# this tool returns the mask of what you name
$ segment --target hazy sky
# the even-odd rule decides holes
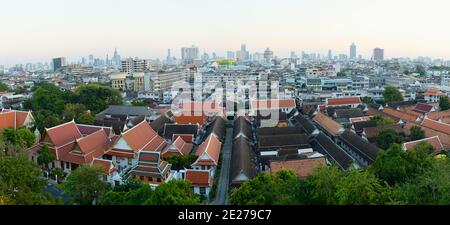
[[[326,54],[327,49],[332,49],[334,54],[348,52],[349,45],[354,41],[358,47],[358,53],[370,58],[373,47],[385,48],[386,57],[406,57],[427,56],[450,59],[450,1],[446,0],[243,0],[159,0],[10,0],[0,0],[0,65],[42,61],[49,61],[52,57],[65,56],[71,61],[91,54],[104,58],[106,54],[112,55],[115,46],[123,57],[164,58],[169,47],[176,57],[180,57],[180,48],[194,44],[200,47],[200,52],[216,52],[223,56],[227,50],[238,50],[241,43],[247,43],[247,50],[262,52],[266,47],[270,47],[278,57],[288,56],[290,51],[312,51]]]

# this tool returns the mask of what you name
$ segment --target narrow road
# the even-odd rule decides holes
[[[226,205],[227,203],[228,198],[229,182],[229,178],[231,158],[232,144],[232,140],[233,128],[227,128],[226,131],[226,137],[224,145],[222,151],[222,158],[220,176],[218,181],[216,199],[211,202],[211,205]]]

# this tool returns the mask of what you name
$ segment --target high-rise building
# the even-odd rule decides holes
[[[122,65],[121,64],[121,58],[119,54],[118,53],[117,48],[115,48],[115,49],[112,61],[113,61],[113,65],[118,66]]]
[[[352,43],[350,47],[350,59],[356,59],[357,55],[357,48],[355,44],[356,43]]]
[[[168,51],[166,59],[166,63],[170,64],[172,61],[171,55],[171,51],[169,48],[168,50],[167,53]]]
[[[291,59],[297,59],[297,55],[296,55],[295,51],[291,51],[290,56]]]
[[[271,62],[273,59],[273,50],[272,52],[269,48],[265,48],[267,49],[264,51],[264,58],[265,62]]]
[[[246,46],[245,44],[241,44],[241,48],[240,50],[236,52],[236,58],[241,61],[249,60],[250,59],[250,55],[248,51],[246,50]]]
[[[66,66],[66,58],[64,57],[58,57],[60,58],[55,58],[52,60],[53,66],[53,70],[55,71],[59,69],[64,66]]]
[[[89,65],[92,66],[94,65],[94,55],[90,54],[92,55],[87,56],[89,57]]]
[[[373,60],[376,61],[380,61],[384,60],[384,49],[379,48],[375,48],[373,51]]]
[[[328,57],[327,55],[328,60],[331,60],[333,58],[332,55],[332,51],[330,48],[328,51]]]
[[[149,67],[149,61],[144,59],[139,59],[127,58],[121,61],[121,72],[126,73],[130,73],[128,74],[139,72],[145,72]]]
[[[235,59],[235,53],[232,51],[227,51],[227,59]]]
[[[4,66],[2,65],[0,65],[0,75],[4,75]]]
[[[194,60],[199,59],[199,48],[193,45],[190,47],[183,47],[181,50],[181,59],[186,63],[192,63],[193,61]]]

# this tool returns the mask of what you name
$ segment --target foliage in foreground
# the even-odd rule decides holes
[[[273,175],[262,173],[255,178],[246,182],[238,189],[232,190],[230,194],[230,204],[239,205],[303,204],[310,205],[368,205],[373,204],[377,205],[394,204],[450,204],[450,160],[446,157],[433,157],[429,154],[433,151],[432,146],[426,143],[421,143],[406,152],[398,144],[394,144],[389,148],[380,152],[374,164],[362,170],[341,171],[337,166],[325,166],[317,169],[307,178],[299,178],[289,171],[281,171]]]

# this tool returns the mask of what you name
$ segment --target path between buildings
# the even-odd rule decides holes
[[[226,131],[226,137],[224,145],[222,149],[222,162],[221,166],[220,175],[217,186],[217,191],[216,198],[211,203],[211,205],[226,205],[228,200],[229,181],[230,165],[231,161],[232,141],[233,128],[227,128]]]

